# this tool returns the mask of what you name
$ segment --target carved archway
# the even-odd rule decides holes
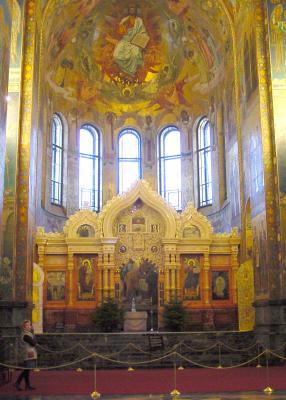
[[[114,197],[103,209],[101,213],[103,236],[107,238],[109,237],[113,237],[112,226],[118,214],[124,209],[130,207],[139,199],[145,204],[152,208],[160,214],[165,223],[165,238],[176,237],[177,227],[178,215],[174,209],[156,192],[152,190],[149,184],[145,180],[141,180],[136,183],[132,189],[123,195]]]

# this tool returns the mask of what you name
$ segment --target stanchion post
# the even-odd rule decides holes
[[[170,392],[171,396],[176,397],[177,397],[181,394],[180,393],[176,388],[177,384],[177,372],[176,359],[174,362],[174,389]]]
[[[184,368],[182,364],[182,358],[180,357],[180,367],[179,365],[178,370],[184,370]],[[180,356],[182,353],[181,348],[181,341],[180,344],[180,354],[179,352]]]
[[[218,367],[216,368],[220,369],[222,368],[221,359],[221,345],[222,344],[218,343],[218,362],[219,360]]]
[[[94,363],[94,390],[91,394],[91,398],[94,399],[95,399],[99,398],[101,394],[98,392],[97,392],[96,388],[97,384],[96,375],[96,363]]]
[[[263,389],[264,393],[269,394],[271,394],[273,392],[273,388],[270,386],[270,382],[269,367],[269,351],[267,348],[265,353],[266,357],[266,376],[267,386]]]
[[[260,363],[260,345],[258,342],[257,347],[257,353],[258,355],[256,368],[261,368],[262,366]]]

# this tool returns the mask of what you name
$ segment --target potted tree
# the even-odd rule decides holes
[[[165,304],[163,314],[164,325],[166,330],[175,331],[180,331],[184,330],[184,328],[186,320],[186,312],[181,301],[180,301],[176,299],[175,300],[171,300],[168,304]]]
[[[110,298],[105,301],[93,312],[92,316],[92,320],[95,325],[97,331],[102,332],[116,332],[122,330],[124,317],[124,312],[113,299]]]

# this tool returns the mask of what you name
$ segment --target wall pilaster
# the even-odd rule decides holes
[[[23,76],[21,106],[20,111],[20,129],[18,147],[17,183],[16,202],[16,238],[15,253],[14,296],[15,300],[26,300],[31,301],[32,277],[32,240],[34,212],[33,205],[31,201],[32,194],[30,193],[31,189],[34,185],[35,176],[31,169],[31,150],[33,147],[36,133],[34,128],[32,114],[33,108],[34,74],[36,23],[36,2],[31,0],[26,2],[25,7],[25,29],[23,49],[23,67],[22,72]]]

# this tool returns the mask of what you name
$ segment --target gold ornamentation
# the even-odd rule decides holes
[[[99,218],[102,223],[103,229],[103,235],[106,237],[112,237],[113,235],[112,229],[115,220],[120,212],[124,209],[132,206],[136,200],[141,199],[144,204],[157,211],[162,217],[165,222],[166,228],[165,237],[172,237],[176,236],[177,228],[177,221],[179,221],[179,216],[175,209],[162,198],[157,192],[153,190],[148,182],[143,180],[138,180],[128,192],[114,197],[104,206],[100,214]]]
[[[108,296],[115,296],[120,302],[122,294],[122,286],[121,267],[126,266],[131,259],[136,266],[140,266],[144,262],[151,265],[158,278],[158,286],[160,290],[160,299],[168,301],[174,290],[183,291],[183,284],[181,277],[182,268],[180,255],[193,255],[204,254],[203,275],[203,286],[202,307],[207,306],[210,301],[210,284],[208,280],[209,272],[212,268],[213,259],[208,254],[220,255],[215,264],[225,263],[226,259],[230,261],[229,270],[233,272],[232,286],[231,290],[235,288],[235,272],[237,268],[237,247],[239,243],[238,231],[234,229],[231,233],[222,235],[213,235],[213,229],[206,217],[201,215],[191,203],[181,215],[172,208],[144,181],[140,181],[127,193],[121,196],[116,196],[106,205],[101,213],[97,214],[89,210],[82,210],[71,216],[65,225],[64,232],[59,234],[45,233],[43,228],[39,227],[37,231],[36,241],[41,262],[46,273],[56,266],[60,265],[62,270],[67,272],[67,290],[69,294],[68,305],[73,304],[74,288],[74,278],[73,271],[75,254],[80,254],[83,259],[87,258],[91,254],[98,254],[98,299]],[[80,237],[77,232],[85,223],[94,228],[95,236],[89,237]],[[183,237],[183,230],[187,227],[199,232],[200,236],[194,236],[195,241],[188,237]],[[145,283],[143,278],[140,284],[145,292]],[[233,294],[231,302],[236,305],[236,298]]]
[[[177,397],[178,396],[181,394],[177,389],[175,389],[170,392],[171,396]]]
[[[253,264],[252,259],[241,264],[237,272],[237,283],[238,305],[239,329],[241,331],[249,331],[254,328],[255,318],[255,311],[252,305],[254,301],[254,279]]]
[[[27,241],[29,224],[28,224],[30,205],[30,179],[33,179],[27,173],[30,169],[31,145],[34,141],[34,137],[36,133],[35,127],[32,123],[32,112],[34,84],[35,80],[33,75],[34,69],[35,48],[36,18],[36,2],[32,1],[25,1],[25,32],[23,44],[23,70],[21,106],[20,115],[21,115],[20,124],[18,146],[18,169],[17,174],[18,178],[17,185],[16,214],[17,235],[16,238],[16,254],[15,258],[17,261],[15,275],[17,277],[15,290],[16,298],[25,299],[30,294],[25,284],[26,280],[26,274],[31,267],[28,263],[28,255],[31,242]]]
[[[269,386],[267,386],[263,391],[267,394],[272,394],[273,393],[273,389]]]
[[[209,238],[213,232],[213,228],[211,224],[208,219],[195,208],[192,202],[189,202],[180,217],[180,236],[184,228],[191,227],[191,225],[195,226],[199,229],[201,237],[202,238]]]
[[[100,393],[95,390],[95,392],[94,390],[91,394],[91,398],[93,399],[96,399],[100,397],[102,395]]]
[[[75,214],[70,217],[66,223],[63,229],[63,231],[68,238],[74,238],[78,237],[77,230],[83,225],[89,225],[94,228],[96,238],[102,237],[101,225],[99,222],[98,214],[95,212],[90,210],[84,209],[79,211]]]

